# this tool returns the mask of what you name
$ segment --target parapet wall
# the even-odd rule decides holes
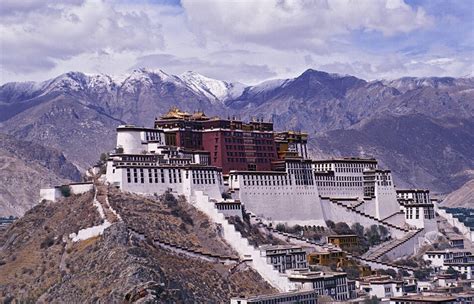
[[[410,256],[417,253],[423,241],[424,235],[423,231],[422,231],[401,244],[388,251],[388,252],[384,254],[387,257],[391,260],[394,260],[399,258],[404,257]]]
[[[350,211],[350,210],[344,207],[337,204],[331,202],[327,199],[321,199],[321,204],[325,219],[330,220],[334,222],[344,222],[350,225],[355,223],[359,223],[365,227],[369,227],[373,225],[384,225],[378,221],[362,215],[354,211]],[[405,232],[386,225],[384,226],[390,231],[391,235],[397,238],[402,238]]]
[[[93,183],[71,183],[73,184],[59,186],[52,188],[46,188],[40,189],[40,202],[43,200],[47,200],[55,202],[59,199],[64,197],[61,191],[61,187],[66,186],[70,187],[71,194],[76,194],[76,195],[85,193],[94,189],[94,187]]]
[[[237,190],[234,196],[240,200],[245,206],[245,208],[258,216],[273,222],[287,223],[289,225],[307,225],[326,226],[325,220],[318,193],[316,187],[308,186],[294,186],[290,189],[289,187],[269,186],[263,186],[255,190]]]
[[[462,233],[464,237],[468,238],[471,242],[474,242],[474,231],[471,231],[469,227],[466,226],[460,221],[451,214],[442,209],[438,208],[437,204],[436,206],[435,204],[435,210],[438,214],[439,215],[447,220],[449,224],[455,227]]]
[[[195,191],[192,202],[194,206],[211,218],[216,224],[220,224],[222,226],[224,239],[237,251],[242,258],[252,260],[251,266],[268,282],[273,286],[281,291],[288,291],[293,288],[287,277],[281,276],[278,271],[274,269],[272,265],[267,264],[265,258],[261,256],[260,251],[249,244],[248,240],[242,237],[242,236],[225,218],[223,214],[218,212],[214,205],[214,203],[210,201],[208,196],[204,195],[201,191]]]

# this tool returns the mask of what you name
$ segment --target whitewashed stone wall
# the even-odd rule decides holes
[[[324,214],[324,218],[330,220],[334,222],[344,222],[351,226],[354,223],[359,223],[365,227],[369,227],[372,225],[382,225],[381,223],[375,220],[361,215],[353,211],[349,211],[349,210],[343,207],[333,203],[326,199],[321,199],[321,204]],[[403,231],[386,226],[386,228],[390,231],[391,235],[397,238],[401,238],[405,234]]]
[[[179,195],[185,195],[189,200],[195,191],[202,191],[211,197],[217,199],[221,199],[223,190],[222,177],[219,171],[207,171],[208,178],[200,180],[200,184],[193,182],[192,170],[174,168],[174,171],[170,168],[163,169],[163,180],[161,177],[161,168],[157,169],[158,182],[156,182],[154,171],[152,171],[152,180],[151,184],[149,172],[154,169],[152,167],[148,168],[143,168],[143,184],[141,180],[140,168],[137,168],[137,182],[135,182],[133,168],[130,168],[131,176],[131,182],[128,182],[127,172],[126,168],[116,168],[114,173],[107,177],[107,181],[119,187],[124,191],[141,194],[161,194],[169,189],[173,192]],[[198,174],[196,169],[194,173]],[[207,182],[203,183],[204,180]]]
[[[384,220],[384,221],[397,226],[402,227],[404,226],[405,222],[405,214],[403,213],[398,213],[394,215]]]
[[[43,200],[47,200],[52,201],[54,202],[63,197],[61,190],[60,190],[62,186],[56,186],[58,187],[50,188],[46,188],[40,189],[40,202]],[[85,193],[94,189],[94,187],[93,183],[74,183],[67,185],[62,185],[65,186],[69,186],[70,190],[71,190],[71,194],[76,194],[76,195]]]
[[[435,206],[435,210],[439,215],[447,220],[449,224],[453,226],[458,228],[461,233],[472,242],[474,242],[474,231],[471,231],[469,227],[467,227],[461,222],[451,214],[446,212],[445,210],[441,209],[436,205]]]
[[[370,215],[373,215],[380,219],[383,219],[401,210],[400,209],[396,196],[395,188],[393,186],[381,186],[375,185],[376,207],[376,213]]]
[[[195,191],[192,202],[196,207],[207,215],[216,223],[221,225],[223,230],[224,238],[238,253],[243,259],[252,259],[251,266],[254,269],[268,282],[273,286],[281,291],[290,291],[292,287],[289,281],[286,277],[280,275],[278,271],[274,269],[272,265],[267,264],[265,258],[260,255],[260,251],[249,244],[248,240],[242,237],[240,233],[236,230],[234,226],[228,223],[223,214],[218,212],[215,208],[213,202],[209,201],[209,197],[201,191]]]
[[[424,232],[422,231],[415,236],[411,238],[407,241],[400,245],[394,248],[385,254],[390,260],[394,260],[402,257],[406,257],[417,253],[423,241]]]
[[[287,223],[290,225],[300,224],[298,225],[309,225],[326,226],[323,212],[316,187],[312,186],[250,186],[243,189],[235,191],[234,197],[238,199],[245,204],[246,209],[260,217],[275,222]]]

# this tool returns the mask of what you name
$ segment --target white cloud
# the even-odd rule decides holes
[[[212,1],[208,0],[182,0],[182,6],[164,5],[145,0],[141,1],[75,0],[56,1],[52,0],[3,0],[0,6],[0,82],[23,80],[43,80],[71,70],[95,73],[121,74],[135,67],[160,68],[170,73],[179,74],[188,70],[194,70],[208,76],[252,84],[271,78],[294,77],[308,68],[312,68],[353,75],[367,79],[407,76],[451,75],[456,76],[472,74],[472,53],[461,52],[450,44],[449,35],[436,37],[436,43],[419,40],[423,33],[436,28],[441,21],[427,14],[422,8],[410,6],[401,0],[261,0],[257,1],[241,0]],[[458,42],[464,47],[472,47],[469,39]],[[392,46],[385,49],[385,44],[392,39]],[[472,30],[462,37],[473,37]],[[454,19],[443,15],[442,20]],[[364,38],[354,42],[355,36]]]
[[[108,3],[101,1],[87,1],[83,3],[59,4],[44,2],[42,6],[37,3],[33,3],[29,6],[11,7],[11,14],[0,22],[0,42],[2,53],[2,59],[1,64],[3,69],[18,72],[30,72],[39,69],[51,69],[62,60],[68,60],[83,53],[140,51],[160,48],[164,45],[160,24],[155,20],[151,20],[146,13],[128,12],[124,13],[116,10]]]
[[[302,49],[316,51],[323,51],[336,40],[335,36],[347,34],[354,30],[371,31],[378,31],[386,35],[409,32],[413,30],[432,25],[432,18],[428,16],[422,8],[415,9],[406,4],[401,0],[335,0],[331,1],[321,0],[309,0],[305,1],[293,0],[228,1],[208,0],[195,1],[191,0],[183,0],[182,3],[193,30],[203,40],[217,40],[247,42],[279,48]]]

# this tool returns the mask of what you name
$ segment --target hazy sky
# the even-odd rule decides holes
[[[235,80],[250,84],[272,78],[294,77],[308,68],[353,75],[366,79],[394,78],[404,76],[473,76],[474,30],[474,0],[300,0],[250,0],[110,1],[74,0],[1,0],[0,5],[0,43],[1,53],[0,82],[24,80],[44,80],[72,70],[90,73],[122,74],[137,67],[162,70],[174,74],[192,70],[210,77],[228,80]]]

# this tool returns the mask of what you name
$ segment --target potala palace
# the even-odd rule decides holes
[[[410,257],[418,253],[421,246],[433,244],[439,236],[436,214],[442,214],[428,190],[412,189],[397,189],[390,170],[380,168],[376,158],[339,158],[320,160],[310,160],[307,145],[308,137],[306,133],[292,131],[278,132],[273,130],[273,123],[255,119],[247,123],[233,117],[225,119],[206,116],[202,111],[190,114],[175,108],[155,120],[153,129],[124,124],[118,127],[116,148],[106,157],[106,174],[101,176],[102,182],[123,191],[148,196],[160,195],[166,192],[183,197],[191,204],[204,213],[218,226],[223,238],[239,254],[239,263],[246,263],[282,294],[244,299],[233,299],[230,303],[315,303],[317,296],[327,295],[340,302],[355,298],[357,288],[370,296],[388,299],[400,297],[406,303],[411,303],[405,296],[411,292],[416,303],[420,291],[412,281],[398,281],[388,276],[371,276],[371,269],[393,270],[413,274],[416,268],[393,263],[396,259]],[[274,228],[279,224],[324,228],[328,222],[353,224],[358,223],[365,227],[384,226],[390,238],[360,255],[344,250],[344,245],[357,244],[357,235],[338,235],[327,238],[327,242],[317,242],[292,234],[281,232]],[[469,249],[454,249],[440,252],[428,251],[423,259],[442,269],[453,268],[471,280],[474,257]],[[291,240],[291,245],[269,245],[254,247],[229,220],[230,216],[243,218],[244,214],[253,223],[271,232],[274,237]],[[332,264],[355,267],[369,274],[358,281],[358,287],[342,272],[317,272],[313,266],[327,266]],[[86,229],[74,235],[75,239],[101,234],[111,223],[104,221],[103,225]],[[82,193],[97,188],[93,183],[70,185],[72,193]],[[41,195],[43,199],[55,200],[61,194],[58,187],[51,189],[42,189]],[[464,248],[462,238],[453,240],[452,247]],[[440,253],[446,258],[439,261]],[[464,250],[461,256],[457,250]]]
[[[178,195],[183,195],[191,202],[195,202],[198,193],[208,196],[218,209],[229,212],[243,208],[269,222],[308,225],[325,226],[326,221],[353,223],[358,222],[365,226],[375,224],[385,224],[394,235],[401,236],[411,229],[437,230],[434,218],[434,206],[427,190],[397,190],[390,171],[381,169],[375,159],[346,158],[322,160],[313,160],[308,157],[307,146],[307,134],[299,132],[275,132],[272,123],[256,120],[246,123],[234,118],[223,119],[216,117],[207,117],[202,111],[190,115],[175,108],[156,120],[153,128],[145,128],[127,125],[117,127],[117,147],[107,160],[106,181],[124,191],[142,194],[162,193],[168,190]]]

